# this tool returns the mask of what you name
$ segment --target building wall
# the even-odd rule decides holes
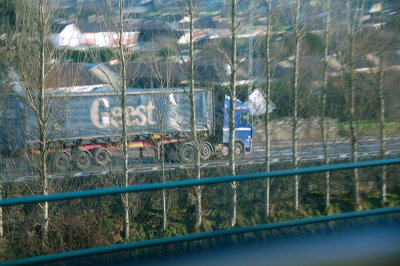
[[[70,24],[65,27],[60,33],[54,33],[50,35],[50,38],[53,43],[56,47],[75,47],[79,46],[81,41],[82,41],[82,34],[78,28],[73,24]]]

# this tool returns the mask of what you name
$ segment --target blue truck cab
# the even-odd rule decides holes
[[[252,123],[251,119],[250,106],[241,102],[240,100],[236,99],[235,102],[234,118],[235,120],[234,126],[235,130],[235,142],[242,144],[245,152],[252,152],[252,141],[254,137],[254,132]],[[229,117],[230,101],[230,97],[225,94],[224,105],[223,132],[223,143],[228,145],[229,141]]]
[[[24,122],[21,114],[22,112],[22,107],[19,100],[17,95],[13,94],[0,94],[0,150],[4,151],[13,150],[21,150],[24,143],[22,126]]]

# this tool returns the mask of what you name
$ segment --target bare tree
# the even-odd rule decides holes
[[[106,67],[100,67],[98,71],[105,81],[111,85],[112,89],[116,91],[117,96],[120,106],[120,121],[117,126],[120,136],[122,147],[122,177],[116,182],[121,186],[127,187],[131,185],[134,175],[129,173],[129,143],[131,140],[131,132],[128,123],[128,108],[127,104],[128,100],[128,79],[130,80],[134,79],[136,73],[130,73],[129,78],[127,72],[130,53],[130,49],[127,44],[134,33],[130,32],[132,27],[131,26],[129,32],[126,32],[126,21],[124,16],[127,2],[123,0],[118,0],[118,9],[115,13],[111,5],[111,2],[107,3],[108,7],[104,6],[99,11],[103,16],[107,17],[108,26],[112,27],[114,23],[117,38],[114,41],[118,44],[115,55],[119,62],[118,74],[115,75],[115,73]],[[130,237],[130,224],[132,204],[131,202],[133,197],[128,193],[121,194],[122,212],[123,235],[126,240]]]
[[[270,172],[271,168],[271,137],[270,139],[271,131],[270,125],[271,119],[270,119],[271,97],[272,69],[271,56],[271,41],[273,25],[272,21],[273,17],[272,0],[267,0],[268,10],[265,41],[265,65],[266,85],[266,90],[264,95],[266,104],[266,110],[264,118],[265,134],[265,148],[266,152],[265,156],[265,163],[266,171]],[[270,178],[267,178],[265,184],[265,204],[264,208],[265,216],[268,220],[270,208],[270,185],[271,181]]]
[[[350,132],[350,137],[351,155],[353,163],[358,161],[358,141],[356,129],[356,116],[356,98],[355,71],[355,65],[356,57],[355,53],[357,37],[358,16],[358,12],[357,8],[360,4],[360,0],[356,0],[356,7],[354,11],[352,9],[352,2],[354,1],[347,0],[346,6],[348,13],[347,29],[349,41],[348,60],[348,81],[349,91],[348,100]],[[353,180],[354,178],[353,190],[356,209],[360,209],[359,180],[359,169],[355,167]]]
[[[122,150],[123,158],[123,178],[125,187],[129,186],[128,159],[128,146],[127,119],[127,103],[126,105],[127,98],[126,94],[127,88],[126,65],[125,51],[124,38],[124,22],[123,18],[124,6],[124,0],[119,0],[118,4],[119,10],[119,19],[118,23],[119,29],[119,57],[121,65],[120,71],[121,91],[121,99],[122,119],[121,124],[123,151]],[[124,237],[129,239],[130,233],[130,218],[129,197],[129,193],[122,194],[123,212],[123,227]]]
[[[30,135],[38,150],[38,156],[34,153],[27,155],[35,157],[31,162],[34,169],[38,174],[43,196],[49,194],[49,185],[48,176],[49,168],[48,161],[50,150],[51,135],[50,124],[52,119],[52,115],[49,106],[49,101],[46,96],[46,76],[49,70],[48,61],[51,55],[51,49],[48,43],[48,37],[50,26],[51,10],[51,6],[47,0],[40,0],[38,1],[22,1],[18,3],[17,26],[17,33],[19,36],[15,44],[15,51],[9,54],[12,58],[12,65],[19,77],[19,84],[23,91],[23,101],[31,113],[34,121],[30,122],[30,130],[33,132],[24,132]],[[44,247],[48,245],[49,217],[49,206],[47,201],[39,205],[41,209],[41,235]],[[37,63],[37,67],[32,68],[32,62]]]
[[[376,75],[377,83],[376,87],[378,91],[379,99],[379,128],[380,150],[380,155],[382,159],[386,158],[387,145],[385,140],[386,136],[385,123],[386,110],[385,103],[385,93],[383,85],[384,75],[384,61],[386,48],[383,42],[383,37],[382,35],[379,39],[378,65],[378,69]],[[385,164],[381,169],[381,201],[383,205],[386,203],[387,197],[387,167]],[[383,35],[384,29],[384,13],[382,12],[380,19],[380,33]],[[382,10],[384,7],[385,1],[381,0]]]
[[[235,119],[234,115],[236,92],[236,82],[237,60],[236,54],[237,52],[236,39],[237,23],[236,25],[237,0],[230,0],[231,2],[230,18],[231,28],[231,41],[230,45],[231,45],[229,53],[230,55],[230,79],[229,92],[230,98],[229,121],[229,159],[230,175],[236,175],[235,152]],[[233,227],[236,225],[237,215],[237,183],[238,182],[234,181],[230,183],[232,191],[231,199],[230,214],[230,226]]]
[[[7,0],[0,1],[3,6],[0,12],[1,19],[2,21],[2,25],[0,25],[0,34],[4,34],[5,31],[7,35],[12,31],[10,29],[15,27],[15,7],[14,3]],[[7,74],[8,70],[6,65],[3,60],[0,63],[0,92],[4,92],[7,90],[6,85],[8,79]],[[4,58],[8,49],[7,41],[9,36],[7,36],[6,36],[4,45],[2,40],[0,42],[0,56]],[[0,207],[0,238],[3,238],[4,235],[3,230],[3,209],[4,208]],[[3,184],[0,184],[0,199],[2,199],[3,191]],[[0,160],[5,160],[2,155],[0,153]],[[3,178],[0,172],[0,180]],[[1,106],[1,101],[0,104]]]
[[[173,69],[173,65],[167,62],[165,70],[159,67],[155,59],[153,70],[161,88],[169,88],[172,78]],[[162,222],[163,230],[167,230],[168,220],[168,211],[169,207],[168,200],[168,190],[162,188],[162,210],[163,208]],[[166,145],[161,145],[160,150],[161,175],[161,179],[164,184],[167,180],[166,169],[166,157],[171,155],[166,153],[171,150],[166,149]],[[158,110],[157,116],[160,127],[161,143],[163,143],[165,138],[165,126],[164,128],[166,117],[167,108],[165,105],[164,108]],[[168,103],[168,96],[164,95],[160,95],[160,101]]]
[[[300,56],[303,33],[300,28],[299,21],[300,14],[301,0],[296,0],[294,10],[294,46],[295,50],[294,57],[294,71],[292,93],[292,104],[293,108],[292,127],[292,159],[294,168],[298,168],[300,164],[298,150],[298,135],[299,105],[299,98],[300,76]],[[293,206],[296,211],[299,209],[299,182],[300,176],[296,174],[293,178]]]
[[[168,212],[167,195],[167,191],[166,189],[162,189],[162,201],[163,215],[162,222],[163,226],[163,230],[166,230],[167,228],[168,221],[167,216]],[[166,156],[165,145],[162,145],[161,148],[161,176],[163,184],[167,181],[165,168],[165,158]],[[158,115],[161,128],[160,133],[161,131],[161,144],[164,140],[164,128],[165,110]],[[167,100],[164,101],[167,102]]]
[[[201,179],[201,157],[200,155],[202,142],[200,136],[197,131],[197,124],[195,95],[196,83],[195,54],[195,32],[196,10],[196,1],[192,0],[186,1],[178,1],[185,9],[185,13],[188,17],[188,28],[185,29],[185,33],[188,33],[188,46],[189,56],[188,61],[184,64],[186,68],[186,72],[188,77],[188,83],[189,87],[187,91],[190,109],[190,117],[189,121],[190,125],[190,133],[187,135],[191,143],[186,145],[185,149],[190,149],[193,153],[194,173],[194,178]],[[197,228],[202,225],[202,186],[195,186],[195,221]],[[180,57],[181,61],[185,62],[181,53]]]
[[[46,39],[46,26],[48,22],[48,16],[45,5],[44,0],[40,0],[38,7],[38,14],[39,22],[38,20],[39,38],[39,54],[40,58],[39,67],[40,71],[39,78],[39,96],[38,94],[39,111],[38,115],[40,152],[40,178],[42,182],[43,190],[43,195],[48,195],[48,181],[47,174],[48,170],[47,168],[48,146],[47,131],[46,126],[45,107],[45,67],[46,53],[45,49],[46,45],[45,43]],[[42,218],[42,238],[46,244],[48,240],[49,212],[48,202],[44,202]]]
[[[195,80],[194,57],[194,5],[193,0],[189,0],[189,58],[189,67],[188,71],[189,75],[189,97],[191,113],[190,114],[191,137],[194,147],[195,174],[196,179],[201,179],[199,150],[200,144],[199,139],[196,130],[196,117],[195,94]],[[196,201],[195,199],[196,207],[195,215],[196,219],[196,225],[201,227],[202,221],[202,190],[201,186],[195,186]]]
[[[327,102],[328,76],[328,59],[329,53],[330,33],[329,35],[331,20],[331,0],[325,0],[324,4],[325,14],[324,37],[324,53],[323,76],[323,86],[320,101],[320,123],[322,143],[323,149],[324,163],[329,165],[330,159],[328,152],[327,133],[326,122],[325,118],[327,115]],[[330,171],[325,172],[325,207],[328,209],[330,205]]]
[[[104,6],[100,9],[97,10],[102,16],[107,18],[108,29],[103,29],[112,32],[111,26],[116,32],[116,38],[112,37],[114,42],[119,43],[115,52],[116,57],[119,61],[119,68],[117,73],[102,65],[96,69],[96,74],[107,82],[115,92],[120,106],[120,119],[115,126],[118,132],[122,146],[122,175],[117,180],[118,185],[121,186],[126,187],[130,185],[129,165],[129,152],[128,148],[129,136],[127,121],[128,120],[127,107],[127,55],[127,48],[125,44],[126,39],[124,14],[125,8],[125,0],[118,0],[118,9],[115,13],[110,3],[107,3],[108,6]],[[126,240],[130,237],[130,197],[129,193],[121,193],[123,235]]]
[[[164,184],[167,180],[166,169],[166,157],[172,157],[171,151],[173,153],[170,148],[167,148],[166,145],[163,145],[165,138],[165,123],[168,118],[166,115],[169,107],[165,106],[163,108],[159,108],[157,113],[158,123],[160,126],[161,143],[160,152],[161,174],[161,179]],[[174,67],[174,63],[169,62],[168,58],[164,65],[159,65],[157,60],[155,60],[152,69],[158,82],[160,86],[158,87],[169,89],[173,81]],[[164,189],[162,191],[162,202],[163,216],[162,218],[163,230],[167,230],[168,220],[168,211],[169,207],[168,198],[168,190]],[[169,100],[167,95],[161,94],[159,100],[161,102],[172,104]]]

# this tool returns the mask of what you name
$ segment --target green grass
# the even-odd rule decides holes
[[[357,135],[360,136],[366,136],[373,135],[377,136],[381,133],[379,133],[380,126],[378,122],[362,121],[358,121],[355,123]],[[386,123],[385,124],[385,131],[387,135],[393,135],[400,134],[400,122],[388,122]],[[340,124],[339,129],[339,134],[343,136],[349,136],[350,134],[350,123],[348,122],[344,122]]]

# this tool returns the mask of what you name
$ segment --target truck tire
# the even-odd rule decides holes
[[[52,164],[53,168],[59,171],[65,171],[67,170],[69,165],[70,165],[71,156],[69,152],[60,150],[61,151],[57,151],[52,154]]]
[[[190,143],[185,143],[180,147],[178,151],[179,153],[179,158],[181,162],[188,163],[194,163],[194,148],[192,144]]]
[[[228,157],[229,153],[229,148],[227,146],[223,145],[221,149],[221,155],[224,157]]]
[[[107,166],[110,163],[111,159],[111,155],[109,151],[107,149],[103,148],[97,148],[93,153],[93,159],[96,164],[103,167]]]
[[[92,159],[90,154],[87,150],[83,149],[77,149],[73,154],[73,160],[76,168],[81,170],[85,170],[89,168],[91,165],[91,161]]]
[[[166,162],[176,162],[180,160],[179,158],[178,151],[174,144],[168,144],[164,146],[164,158]]]
[[[235,158],[241,158],[244,154],[244,148],[243,144],[239,142],[235,142],[234,149]]]
[[[200,160],[205,161],[207,161],[212,155],[212,145],[208,142],[202,142],[200,146],[199,151]]]

